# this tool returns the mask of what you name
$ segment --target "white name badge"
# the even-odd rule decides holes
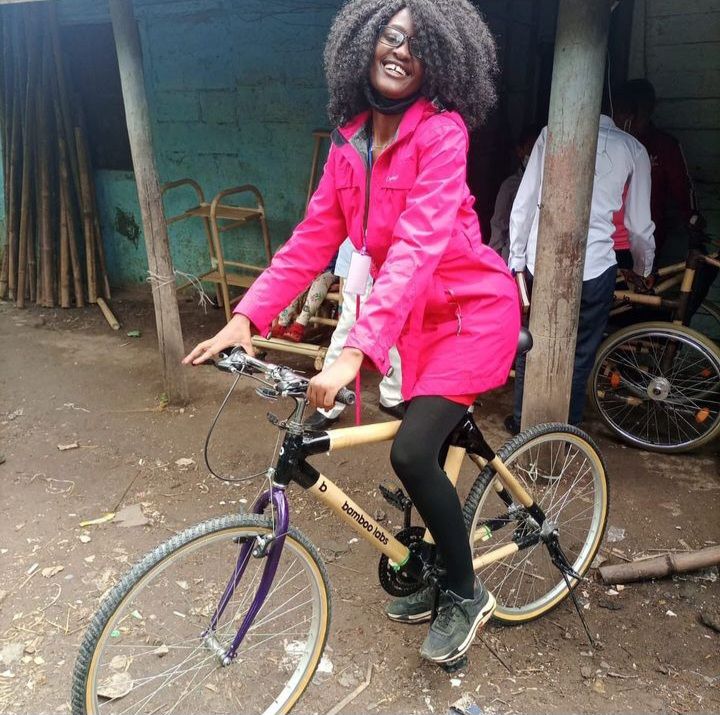
[[[352,255],[348,275],[344,287],[344,292],[355,295],[364,295],[367,287],[367,283],[370,275],[371,259],[369,255],[354,251]]]

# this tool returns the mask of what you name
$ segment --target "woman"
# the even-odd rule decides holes
[[[466,181],[467,128],[478,124],[494,101],[495,47],[485,23],[467,0],[351,0],[342,8],[331,29],[325,52],[330,118],[337,125],[325,171],[304,220],[236,308],[234,318],[216,336],[199,344],[184,360],[197,365],[230,345],[240,345],[252,353],[251,326],[265,334],[275,314],[317,274],[348,235],[359,253],[358,266],[371,257],[374,288],[338,359],[311,381],[308,395],[313,406],[331,408],[338,389],[352,381],[366,356],[386,375],[389,367],[388,350],[397,344],[403,366],[403,394],[408,409],[391,451],[391,463],[434,538],[446,571],[439,611],[420,652],[434,663],[454,660],[468,649],[479,626],[490,618],[496,601],[474,578],[470,549],[457,493],[438,464],[443,445],[477,395],[505,383],[515,353],[520,315],[514,283],[501,258],[483,244]],[[415,623],[431,619],[432,593],[426,589],[390,604],[386,614],[395,621]]]

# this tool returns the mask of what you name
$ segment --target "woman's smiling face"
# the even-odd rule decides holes
[[[370,72],[370,84],[375,90],[388,99],[404,99],[418,92],[422,86],[424,75],[424,67],[422,61],[411,54],[408,39],[399,47],[391,47],[378,39]],[[408,38],[414,37],[415,27],[409,10],[405,8],[389,19],[388,27],[401,31]]]

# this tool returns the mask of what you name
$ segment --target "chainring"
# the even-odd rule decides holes
[[[378,569],[379,581],[384,590],[391,595],[398,597],[410,595],[422,588],[424,583],[401,570],[397,571],[391,566],[389,558],[384,554],[380,559]],[[400,530],[394,537],[413,551],[417,551],[424,544],[423,539],[425,532],[425,528],[420,526],[413,526]]]

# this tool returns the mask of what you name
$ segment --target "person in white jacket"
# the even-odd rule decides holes
[[[610,116],[603,114],[600,119],[594,181],[585,261],[569,415],[569,423],[577,425],[582,421],[586,383],[605,329],[612,304],[617,272],[613,238],[614,231],[613,214],[625,206],[624,222],[628,231],[633,259],[633,271],[641,278],[649,276],[652,270],[655,251],[654,228],[650,212],[650,161],[646,150],[635,138],[617,128]],[[509,266],[513,272],[525,271],[530,289],[535,267],[547,132],[545,126],[535,144],[513,205],[510,221],[510,245]],[[516,374],[514,412],[504,420],[506,428],[514,434],[519,431],[522,405],[525,359],[516,360]]]
[[[400,358],[397,350],[394,346],[388,353],[392,369],[391,374],[382,378],[379,387],[380,396],[379,403],[380,410],[398,419],[402,419],[404,412],[404,404],[401,393],[402,376]],[[356,296],[348,293],[343,293],[340,313],[337,326],[333,332],[328,350],[324,358],[323,369],[333,363],[341,353],[348,335],[356,321]],[[313,429],[323,430],[338,421],[346,406],[337,402],[331,410],[319,409],[305,420],[305,425]],[[347,278],[353,246],[348,238],[340,247],[334,270],[335,275],[343,279]],[[372,279],[368,279],[367,289],[361,299],[361,308],[369,296],[372,286]]]

